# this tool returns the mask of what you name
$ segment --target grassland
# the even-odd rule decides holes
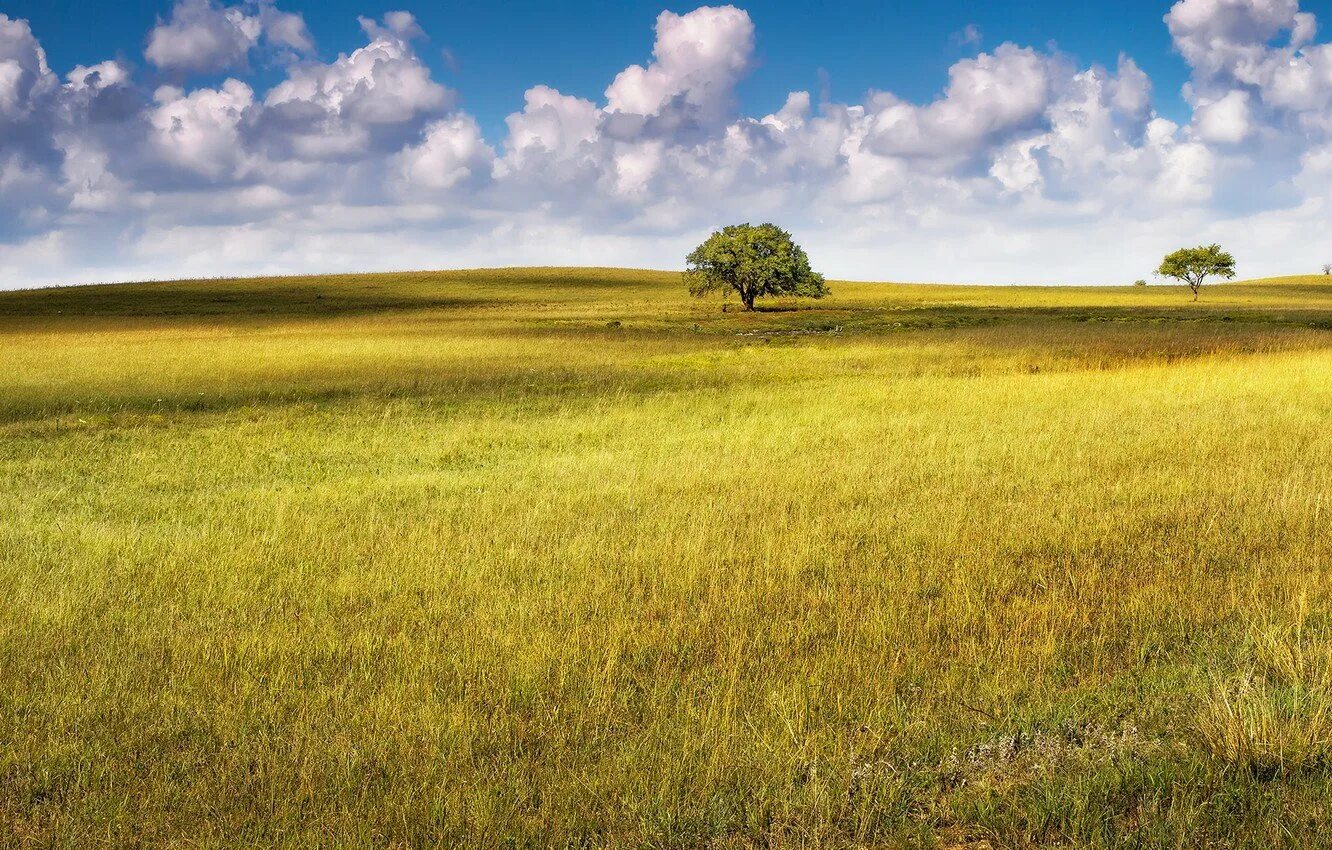
[[[608,270],[527,270],[89,287],[0,294],[0,847],[99,847],[1312,847],[1332,842],[1332,286],[1318,277],[1213,286],[1196,305],[1181,288],[1003,288],[835,284],[832,299],[742,314],[687,297],[676,275]]]

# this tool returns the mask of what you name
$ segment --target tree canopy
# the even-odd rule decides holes
[[[1228,279],[1235,278],[1235,261],[1232,255],[1223,251],[1218,244],[1193,248],[1182,248],[1165,256],[1156,274],[1180,280],[1189,286],[1196,302],[1202,283],[1207,276],[1216,275]]]
[[[753,311],[755,299],[764,296],[786,295],[819,298],[830,294],[823,276],[813,271],[805,251],[793,241],[790,233],[770,223],[754,226],[747,223],[727,226],[713,234],[687,256],[686,282],[692,295],[699,296],[718,290],[736,292],[746,311]]]

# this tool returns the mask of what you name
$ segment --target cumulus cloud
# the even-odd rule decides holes
[[[144,57],[160,69],[185,72],[216,72],[229,70],[244,64],[253,48],[260,44],[261,38],[272,48],[308,55],[315,47],[303,18],[299,14],[280,11],[270,0],[256,0],[242,5],[224,6],[212,0],[176,0],[168,20],[159,22],[149,35]]]
[[[1221,77],[1241,79],[1252,74],[1266,59],[1268,43],[1283,32],[1298,27],[1304,39],[1312,35],[1314,20],[1311,15],[1299,12],[1298,0],[1179,0],[1164,17],[1175,45],[1192,67],[1205,79]]]
[[[870,102],[872,127],[869,142],[877,153],[923,158],[971,154],[986,143],[1036,125],[1049,106],[1058,59],[1006,43],[992,53],[960,61],[949,69],[949,84],[943,97],[925,106],[915,106],[887,93],[875,95]]]
[[[597,140],[600,120],[600,109],[590,101],[566,95],[546,86],[537,86],[524,93],[524,110],[506,117],[509,132],[507,142],[510,152],[510,163],[518,172],[527,167],[529,158],[547,155],[556,160],[570,160],[586,153]]]
[[[417,136],[429,118],[442,114],[451,106],[454,97],[448,89],[432,80],[429,69],[416,54],[409,41],[421,34],[411,14],[391,11],[382,24],[361,19],[370,43],[327,64],[311,63],[296,66],[265,96],[262,123],[266,140],[280,147],[283,154],[309,159],[333,159],[360,156],[374,151],[391,152]]]
[[[215,179],[236,174],[244,160],[244,150],[240,142],[240,127],[247,111],[255,104],[252,88],[242,82],[230,78],[218,89],[200,89],[187,94],[179,88],[161,87],[154,95],[155,106],[147,116],[153,132],[151,138],[163,161],[203,176]]]
[[[470,182],[474,182],[488,176],[494,159],[494,152],[485,142],[475,121],[470,116],[458,115],[427,126],[422,142],[403,151],[399,158],[402,176],[408,189],[445,190]]]
[[[78,65],[67,74],[66,79],[72,91],[97,91],[108,87],[125,85],[130,82],[130,70],[118,61],[109,60],[90,66]]]
[[[57,85],[57,79],[48,66],[45,53],[25,20],[12,19],[0,12],[0,119],[11,126],[32,116],[36,102]]]
[[[608,112],[614,119],[606,123],[606,131],[620,137],[646,135],[696,138],[720,125],[733,115],[736,83],[751,70],[754,46],[754,27],[747,13],[732,6],[704,7],[684,15],[663,11],[657,19],[653,61],[646,66],[633,65],[620,72],[605,91]]]
[[[381,23],[367,17],[360,17],[358,21],[363,31],[373,40],[396,40],[409,41],[425,37],[425,33],[418,24],[414,15],[406,11],[399,10],[386,12]]]
[[[1176,46],[1194,71],[1186,92],[1195,107],[1195,118],[1201,133],[1212,133],[1218,141],[1237,142],[1249,137],[1252,123],[1279,130],[1282,124],[1292,124],[1310,133],[1327,134],[1332,128],[1327,116],[1332,103],[1332,44],[1311,44],[1318,24],[1312,14],[1299,11],[1297,0],[1179,0],[1165,18]]]
[[[1215,100],[1200,98],[1195,107],[1195,124],[1200,138],[1204,141],[1225,144],[1237,144],[1245,140],[1251,132],[1249,100],[1248,92],[1241,90],[1232,90]]]
[[[408,11],[360,19],[365,43],[328,61],[317,60],[304,20],[269,1],[180,0],[149,35],[146,56],[174,84],[148,89],[118,60],[53,71],[28,23],[0,15],[0,276],[0,285],[68,279],[490,263],[557,262],[675,265],[693,240],[728,220],[776,218],[794,228],[829,273],[877,278],[953,276],[992,281],[1119,280],[1142,276],[1141,265],[1182,239],[1222,239],[1243,257],[1276,258],[1295,251],[1332,205],[1332,44],[1317,43],[1317,21],[1293,0],[1179,0],[1164,21],[1191,75],[1184,94],[1193,114],[1181,125],[1155,114],[1151,80],[1130,56],[1107,69],[1051,50],[1005,43],[955,62],[938,97],[921,104],[884,90],[847,104],[792,91],[772,113],[750,117],[739,110],[738,85],[756,70],[756,29],[745,10],[727,5],[658,15],[650,57],[611,76],[601,98],[587,100],[538,83],[527,90],[499,140],[487,140],[454,91],[438,82],[417,50],[428,36]],[[281,57],[278,80],[265,89],[245,74],[255,53]],[[232,74],[191,88],[189,71]]]

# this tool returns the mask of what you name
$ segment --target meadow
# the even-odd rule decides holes
[[[0,846],[21,848],[822,847],[1332,847],[1332,278],[1298,277],[1209,286],[1195,304],[1183,287],[1011,288],[834,282],[825,301],[771,302],[752,314],[688,296],[677,274],[606,269],[534,269],[138,284],[0,293]]]

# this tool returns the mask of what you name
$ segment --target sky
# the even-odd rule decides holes
[[[127,279],[543,264],[680,267],[688,250],[716,227],[738,221],[774,220],[794,233],[818,269],[833,277],[997,283],[1123,283],[1149,276],[1162,254],[1180,245],[1219,242],[1236,255],[1242,276],[1313,272],[1332,256],[1325,225],[1332,198],[1332,47],[1319,32],[1332,0],[1193,0],[1088,4],[1051,0],[1028,2],[826,3],[765,0],[731,6],[669,6],[637,0],[575,3],[351,0],[0,0],[0,288]]]

